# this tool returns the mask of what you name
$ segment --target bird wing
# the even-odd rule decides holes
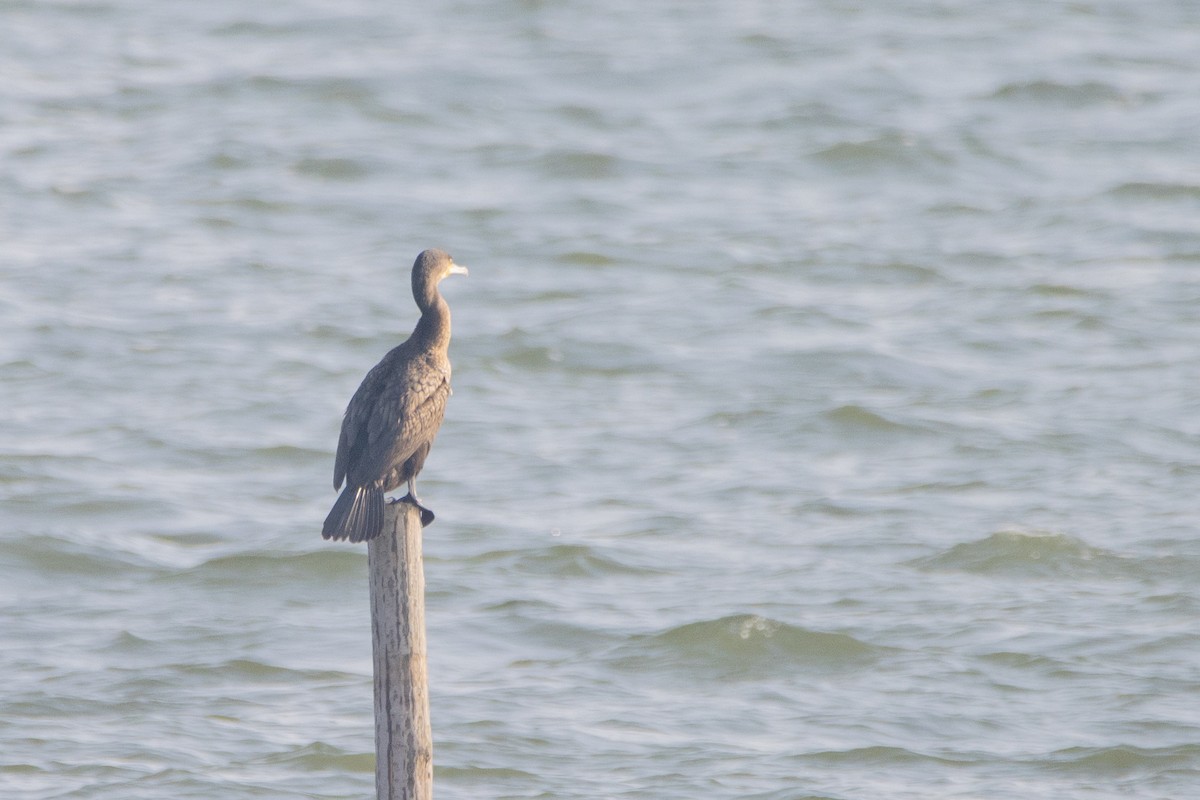
[[[424,359],[415,359],[396,372],[389,374],[381,386],[366,416],[365,429],[358,429],[356,440],[366,439],[356,451],[351,444],[351,455],[346,466],[346,472],[352,482],[360,485],[379,480],[405,461],[422,445],[432,442],[443,419],[446,402],[450,393],[448,365],[435,365]]]
[[[444,355],[427,352],[412,352],[411,340],[393,348],[365,377],[349,403],[345,412],[335,459],[334,488],[340,488],[343,479],[356,486],[369,485],[384,478],[396,467],[403,463],[421,446],[432,442],[441,424],[450,390],[451,367]]]
[[[394,357],[392,352],[368,372],[348,404],[344,414],[335,460],[334,479],[334,488],[338,490],[349,471],[363,460],[363,451],[369,440],[368,430],[372,411],[385,387]]]

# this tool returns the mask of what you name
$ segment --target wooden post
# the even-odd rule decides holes
[[[378,800],[430,800],[432,796],[432,741],[428,697],[422,551],[422,528],[417,508],[407,503],[390,503],[386,506],[384,532],[368,544],[373,647],[376,742],[376,783]]]

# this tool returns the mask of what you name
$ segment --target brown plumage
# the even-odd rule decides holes
[[[409,493],[402,499],[420,508],[423,526],[433,520],[433,513],[420,505],[414,484],[441,424],[450,390],[451,365],[448,356],[451,327],[450,309],[438,290],[439,282],[448,275],[468,273],[441,250],[426,250],[417,257],[412,270],[412,292],[422,315],[410,337],[388,353],[366,376],[345,410],[335,461],[334,488],[339,489],[345,479],[346,485],[324,523],[322,534],[325,539],[348,539],[353,542],[372,540],[383,531],[385,493],[407,483]]]

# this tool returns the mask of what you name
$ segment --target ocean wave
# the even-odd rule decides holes
[[[789,675],[798,672],[839,672],[859,668],[875,661],[886,650],[845,634],[812,630],[753,614],[738,614],[731,616],[685,624],[651,635],[638,638],[619,649],[613,660],[616,667],[633,670],[653,669],[731,679]]]
[[[936,571],[964,571],[974,573],[1042,577],[1083,573],[1118,573],[1124,570],[1128,560],[1109,551],[1089,545],[1081,539],[1062,533],[1000,531],[980,540],[957,544],[940,553],[912,560],[909,564],[920,569]]]

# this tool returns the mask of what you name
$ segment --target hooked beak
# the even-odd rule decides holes
[[[469,272],[467,267],[454,263],[453,262],[447,274],[449,275],[458,274],[466,276]]]

